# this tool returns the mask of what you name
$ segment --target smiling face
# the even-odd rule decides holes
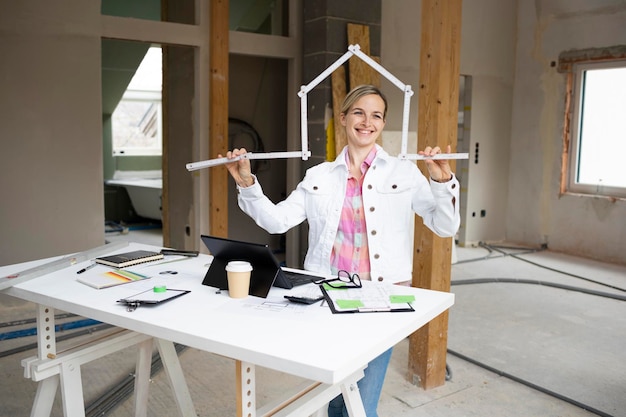
[[[376,94],[372,93],[361,96],[346,111],[341,113],[340,118],[341,124],[345,127],[348,144],[353,147],[362,148],[371,148],[375,143],[382,132],[385,125],[385,120],[386,104],[382,97]]]

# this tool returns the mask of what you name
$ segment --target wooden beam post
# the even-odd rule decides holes
[[[440,146],[444,151],[449,143],[455,153],[457,138],[457,123],[459,84],[459,68],[462,0],[422,0],[420,65],[418,109],[418,135],[420,146]],[[444,384],[447,346],[448,313],[445,312],[410,336],[408,380],[426,390]],[[440,238],[424,226],[420,218],[416,218],[414,243],[413,286],[442,291],[450,291],[452,238]],[[424,163],[419,162],[420,169],[428,177],[428,173]]]
[[[210,157],[214,158],[219,154],[225,155],[228,149],[228,115],[229,51],[229,0],[210,0],[210,41],[209,124],[209,149]],[[209,228],[212,235],[224,237],[228,236],[228,172],[225,166],[211,168],[209,184]]]
[[[348,91],[362,84],[368,84],[380,87],[380,74],[364,61],[354,55],[348,60],[349,72],[349,86]],[[371,57],[370,38],[370,30],[369,26],[365,25],[351,23],[347,23],[347,29],[348,43],[352,45],[357,44],[360,46],[360,51]]]

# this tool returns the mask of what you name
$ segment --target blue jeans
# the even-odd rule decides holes
[[[392,353],[392,348],[385,352],[370,362],[364,370],[364,377],[357,383],[367,417],[378,417],[377,408],[386,372]],[[328,408],[328,417],[349,417],[346,409],[343,396],[339,395],[330,401]]]

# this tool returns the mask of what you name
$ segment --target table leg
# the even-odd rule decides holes
[[[60,382],[63,406],[64,414],[65,417],[85,417],[85,411],[83,399],[83,393],[81,373],[81,364],[74,361],[68,361],[60,364]]]
[[[159,353],[178,405],[181,415],[185,417],[190,416],[196,417],[197,415],[194,407],[177,353],[172,342],[160,339],[155,339],[158,347]]]
[[[350,383],[341,383],[341,389],[342,393],[348,414],[351,417],[366,417],[366,415],[360,394],[358,386],[356,382]]]
[[[37,334],[38,358],[54,357],[56,353],[55,322],[55,309],[38,304],[37,307]],[[36,395],[31,412],[31,417],[50,416],[56,393],[60,381],[59,374],[39,383]],[[30,377],[30,368],[26,372]]]
[[[55,322],[55,309],[39,304],[37,306],[37,345],[39,359],[52,358],[56,356],[56,345]]]
[[[47,327],[54,328],[54,316],[49,317],[53,310],[43,308],[42,312],[46,309],[46,314],[38,316],[38,328],[43,328],[44,333],[38,335],[38,356],[23,359],[22,364],[25,370],[24,375],[39,384],[31,413],[31,417],[49,417],[52,410],[57,388],[61,389],[64,415],[68,417],[85,415],[82,384],[81,365],[130,346],[139,345],[144,351],[144,360],[140,354],[138,367],[139,379],[143,384],[139,385],[138,390],[144,398],[139,400],[139,404],[143,403],[145,409],[151,362],[151,336],[121,330],[115,333],[69,348],[62,352],[50,351],[54,344],[54,332]],[[44,326],[39,326],[39,322],[45,322]]]
[[[54,401],[59,384],[59,375],[55,375],[38,383],[35,399],[31,411],[31,417],[49,417],[51,413]]]
[[[39,382],[36,395],[30,417],[50,417],[57,389],[60,387],[62,396],[64,417],[85,417],[81,372],[81,365],[135,343],[139,345],[135,383],[135,417],[146,417],[151,366],[153,339],[148,336],[134,333],[124,333],[106,338],[102,341],[86,344],[83,348],[71,349],[59,355],[56,351],[54,309],[38,304],[37,317],[38,341],[38,354],[36,358],[29,358],[22,361],[25,371],[25,376]],[[179,409],[184,417],[197,415],[183,374],[177,354],[172,342],[155,339]]]
[[[255,365],[250,363],[244,362],[237,360],[236,363],[236,375],[237,397],[237,417],[255,417],[256,413],[255,370]]]
[[[148,339],[138,345],[138,356],[136,365],[134,386],[135,396],[135,417],[147,417],[147,408],[152,358],[153,339]]]

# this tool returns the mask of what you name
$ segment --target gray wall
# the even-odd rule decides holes
[[[99,2],[77,0],[47,1],[26,0],[18,2],[4,1],[0,2],[0,92],[0,137],[2,141],[0,156],[0,190],[3,200],[0,206],[0,265],[82,250],[104,244],[104,225],[100,85],[100,36],[92,31],[99,26]]]
[[[573,2],[546,0],[538,2],[518,2],[518,26],[510,158],[509,195],[507,210],[507,239],[535,244],[547,243],[551,249],[609,261],[626,263],[626,200],[612,201],[606,198],[586,197],[570,195],[559,196],[563,123],[565,107],[565,74],[558,73],[552,64],[561,52],[573,49],[626,45],[626,3],[618,0],[608,0],[601,2]]]

